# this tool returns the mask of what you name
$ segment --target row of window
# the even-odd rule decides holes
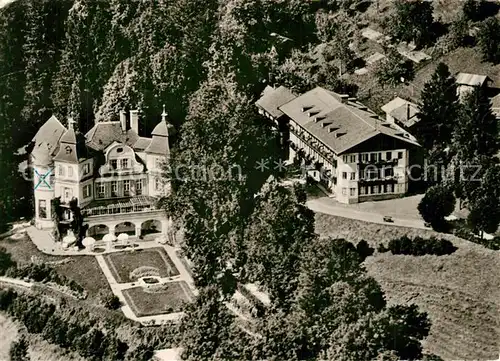
[[[386,152],[385,153],[385,160],[384,158],[384,154],[383,152],[373,153],[361,153],[360,156],[360,161],[362,162],[366,162],[370,161],[373,162],[387,160],[387,161],[393,159],[393,153],[392,151],[388,151]],[[343,155],[343,162],[347,164],[348,163],[356,163],[357,157],[357,155]],[[400,152],[397,152],[397,159],[402,159],[404,154],[402,151],[398,151]]]
[[[362,195],[382,194],[389,193],[395,193],[393,192],[401,193],[402,189],[402,185],[398,183],[395,187],[393,184],[388,184],[384,185],[360,186],[359,189],[359,194]],[[356,196],[356,188],[349,188],[349,196],[353,197]],[[348,195],[348,188],[343,187],[342,190],[342,195]]]
[[[96,183],[96,198],[106,198],[106,188],[110,188],[110,197],[126,197],[132,195],[131,188],[131,181],[129,180],[119,181],[113,181],[106,183]],[[141,179],[135,181],[135,186],[134,195],[143,195],[143,180]],[[119,189],[119,182],[122,185]]]
[[[68,177],[73,177],[74,173],[74,167],[70,165],[59,165],[58,168],[58,176],[62,177],[66,177],[66,173]],[[87,163],[83,164],[82,169],[83,176],[88,175],[90,172],[90,163]]]
[[[120,159],[114,159],[110,160],[110,165],[113,170],[122,169],[128,169],[130,166],[130,160],[127,158],[124,158]]]
[[[394,176],[394,168],[390,167],[385,167],[381,169],[374,169],[368,168],[364,170],[361,175],[361,179],[378,179],[384,177],[390,177]],[[352,180],[356,180],[356,173],[354,172],[342,172],[342,179],[347,180],[347,179]]]

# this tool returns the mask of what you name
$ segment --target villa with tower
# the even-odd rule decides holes
[[[157,199],[169,193],[169,185],[162,176],[163,165],[168,162],[170,151],[170,143],[173,127],[168,123],[165,111],[149,137],[139,135],[139,111],[131,110],[128,114],[122,110],[119,115],[119,120],[98,122],[84,135],[75,129],[73,119],[68,119],[67,128],[54,116],[47,120],[40,128],[34,138],[29,159],[34,175],[35,227],[42,229],[54,227],[52,200],[59,198],[65,220],[71,217],[70,201],[77,202],[84,217],[84,224],[88,225],[87,236],[98,239],[107,233],[116,234],[123,233],[137,237],[152,233],[167,234],[169,223],[164,212],[156,207]]]

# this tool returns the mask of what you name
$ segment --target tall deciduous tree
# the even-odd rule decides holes
[[[453,212],[455,205],[455,198],[451,189],[441,185],[435,185],[427,190],[425,195],[420,202],[418,206],[418,210],[425,222],[431,223],[434,228],[440,228],[444,223],[444,218]]]
[[[185,316],[183,318],[179,329],[180,337],[180,346],[183,348],[182,359],[186,361],[211,360],[215,361],[220,360],[245,359],[241,351],[247,346],[248,342],[244,339],[248,337],[236,324],[234,316],[225,305],[223,296],[216,287],[210,286],[211,287],[202,288],[194,303],[188,305]]]
[[[298,277],[300,262],[300,258],[305,246],[311,242],[314,237],[314,213],[306,207],[304,201],[298,199],[299,191],[293,192],[277,184],[274,179],[264,186],[261,192],[257,196],[257,203],[246,234],[247,266],[247,276],[253,281],[260,281],[268,291],[272,302],[278,307],[289,308],[298,283]]]
[[[480,25],[480,29],[477,35],[479,46],[485,60],[492,62],[496,64],[500,62],[500,20],[496,17],[492,16],[487,19]]]
[[[469,208],[470,212],[468,217],[468,221],[471,227],[475,230],[481,232],[481,236],[483,232],[492,233],[496,232],[500,223],[500,165],[497,164],[492,166],[485,171],[480,183],[472,193],[469,198]]]
[[[397,0],[395,3],[395,13],[390,17],[389,21],[388,28],[392,36],[397,39],[408,42],[414,41],[417,46],[424,46],[431,43],[433,36],[432,32],[433,16],[433,6],[431,2],[423,0],[413,0],[409,1],[405,0]]]
[[[476,87],[471,91],[463,96],[463,100],[458,112],[457,121],[453,133],[453,153],[458,160],[466,161],[476,159],[482,156],[491,156],[497,153],[498,147],[498,122],[491,109],[491,104],[485,93],[484,89],[480,87]]]

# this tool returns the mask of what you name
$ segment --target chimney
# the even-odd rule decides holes
[[[123,133],[124,132],[127,130],[127,122],[126,115],[125,111],[121,110],[120,113],[120,122]]]
[[[405,115],[407,115],[406,120],[409,120],[410,118],[410,105],[408,102],[406,105],[407,114]]]
[[[130,128],[138,134],[139,132],[139,111],[137,110],[130,110]]]

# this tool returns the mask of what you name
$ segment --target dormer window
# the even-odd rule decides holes
[[[66,146],[65,148],[66,154],[71,154],[72,152],[72,150],[70,146]]]

